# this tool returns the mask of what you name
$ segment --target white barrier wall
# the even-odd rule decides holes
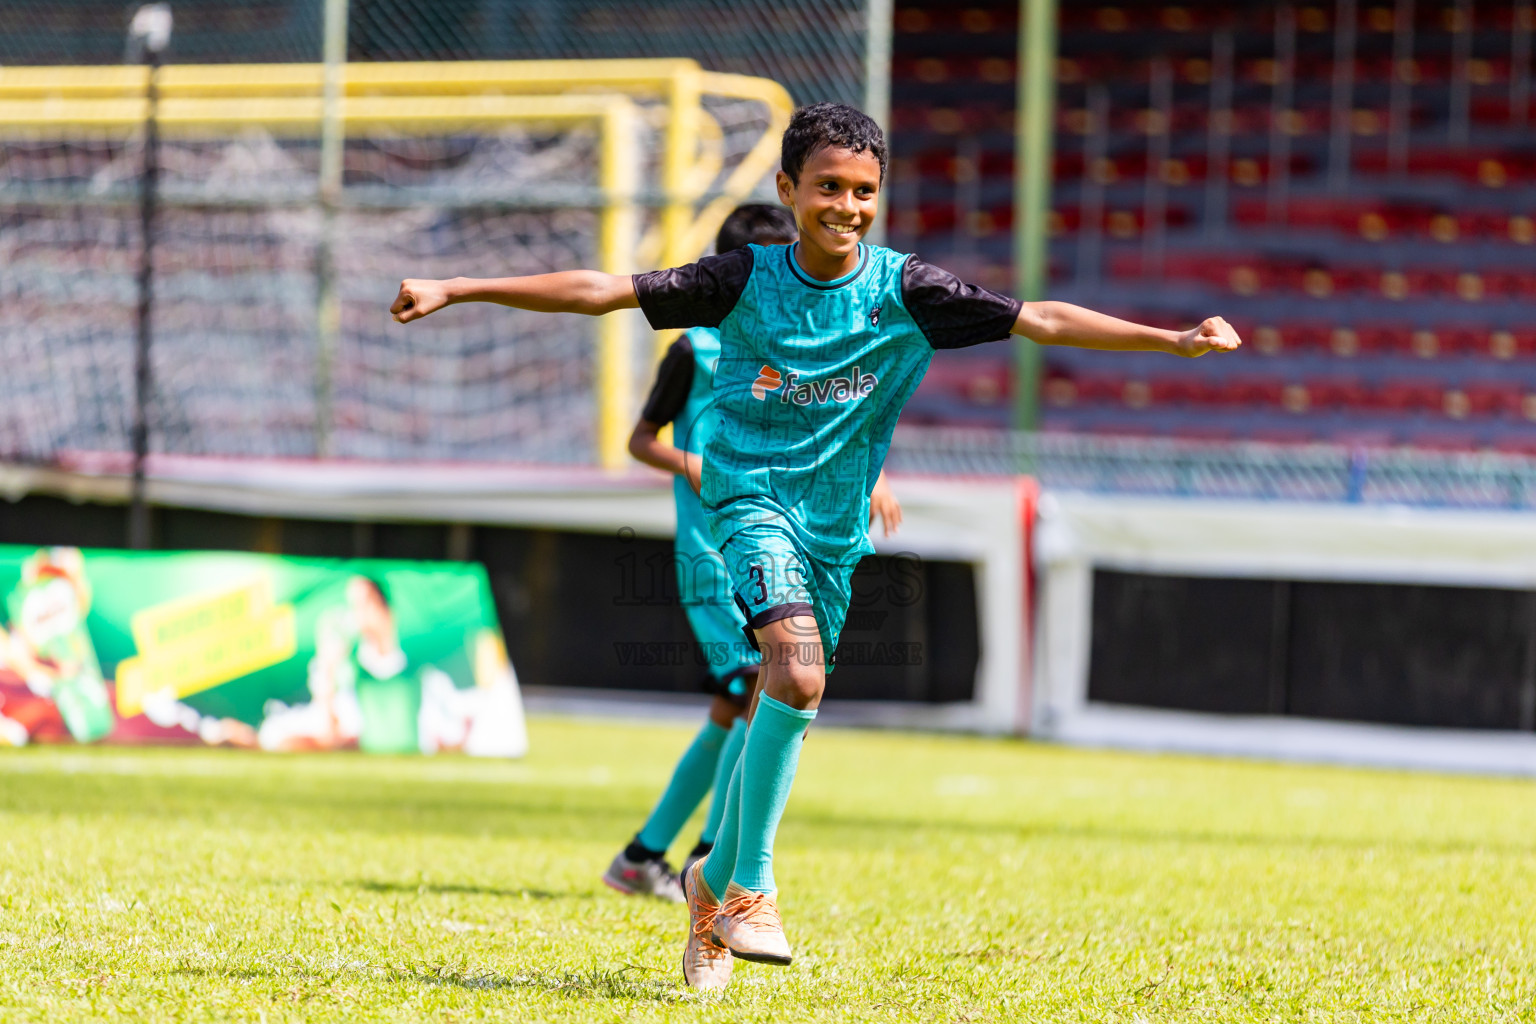
[[[640,536],[671,537],[675,527],[670,477],[644,470],[616,474],[594,469],[494,465],[322,464],[299,460],[226,460],[172,456],[152,459],[149,495],[153,504],[252,515],[346,520],[446,522],[611,533],[627,527]],[[912,553],[920,558],[968,562],[975,566],[980,653],[974,701],[946,704],[861,702],[838,708],[834,674],[829,689],[829,717],[896,726],[1004,733],[1027,732],[1031,707],[1026,525],[1033,502],[1033,484],[1024,478],[893,477],[892,484],[904,508],[904,523],[896,538],[874,537],[880,554]],[[120,461],[109,458],[63,470],[0,465],[0,495],[14,501],[32,492],[101,503],[124,503],[128,492]]]
[[[1088,701],[1094,569],[1210,577],[1452,585],[1526,590],[1536,588],[1536,515],[1351,505],[1137,498],[1048,492],[1041,498],[1034,556],[1038,578],[1033,732],[1043,737],[1078,743],[1465,770],[1536,773],[1536,738],[1528,734],[1367,725],[1260,716],[1233,716],[1127,708]]]

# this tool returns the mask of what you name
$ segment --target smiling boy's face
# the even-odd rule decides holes
[[[881,178],[879,160],[869,151],[856,153],[841,147],[825,147],[814,152],[806,160],[796,184],[781,169],[776,176],[779,199],[793,209],[802,246],[814,251],[803,255],[834,260],[851,260],[860,240],[872,225],[877,210]]]

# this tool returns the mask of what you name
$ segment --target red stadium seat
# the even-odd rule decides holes
[[[1453,271],[1435,268],[1412,268],[1403,272],[1409,295],[1418,298],[1430,296],[1454,296],[1456,289],[1455,275]]]
[[[1521,330],[1497,329],[1488,333],[1486,354],[1497,360],[1505,360],[1536,357],[1536,328],[1528,328]]]
[[[1283,381],[1273,378],[1235,377],[1223,383],[1218,391],[1219,401],[1229,405],[1245,408],[1278,407],[1282,404],[1285,386]]]
[[[1531,245],[1536,242],[1536,219],[1527,214],[1514,214],[1500,219],[1498,214],[1493,216],[1497,224],[1496,234],[1518,244]]]
[[[1404,328],[1396,332],[1394,348],[1399,355],[1420,359],[1436,359],[1446,354],[1444,337],[1442,333],[1428,327],[1421,327],[1411,330]]]
[[[1124,379],[1117,376],[1101,375],[1084,375],[1076,378],[1079,401],[1087,403],[1118,403],[1121,399],[1125,383]]]
[[[919,208],[922,230],[926,233],[942,232],[953,230],[956,225],[956,211],[953,204],[925,204]]]
[[[1438,382],[1424,380],[1393,379],[1382,382],[1374,391],[1372,404],[1383,409],[1400,412],[1440,411],[1442,404],[1443,388]]]
[[[1472,356],[1486,351],[1488,331],[1484,328],[1465,326],[1449,326],[1440,328],[1435,331],[1442,354],[1456,356]]]
[[[1324,322],[1291,322],[1281,328],[1286,351],[1325,351],[1329,349],[1333,326]]]
[[[1343,409],[1366,406],[1368,399],[1367,394],[1358,381],[1352,378],[1321,378],[1307,381],[1305,385],[1310,407],[1325,409]]]
[[[1516,416],[1520,412],[1523,390],[1518,383],[1501,381],[1477,381],[1468,383],[1460,390],[1466,395],[1469,415],[1481,417],[1493,417]]]
[[[1364,331],[1341,324],[1326,331],[1323,346],[1327,352],[1340,359],[1351,359],[1368,354],[1374,354],[1381,350],[1384,340],[1380,332]]]

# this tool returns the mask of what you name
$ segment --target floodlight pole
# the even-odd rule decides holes
[[[151,361],[153,293],[153,252],[156,234],[159,163],[158,102],[158,75],[162,53],[171,38],[172,16],[168,3],[153,3],[138,8],[130,23],[127,48],[128,62],[143,62],[146,68],[145,132],[140,183],[141,250],[137,286],[138,295],[135,356],[133,424],[131,430],[132,465],[127,540],[130,549],[142,550],[150,547],[150,524],[146,490],[146,465],[148,450],[148,407],[153,387]]]
[[[340,305],[337,286],[336,249],[337,219],[343,188],[345,129],[343,112],[347,42],[348,0],[325,0],[323,34],[323,87],[318,190],[321,214],[321,227],[316,256],[316,339],[314,444],[317,459],[333,456],[331,431],[334,415],[334,366],[340,331]]]
[[[1026,302],[1043,299],[1048,272],[1047,259],[1048,224],[1053,155],[1054,64],[1056,51],[1056,0],[1020,0],[1015,145],[1014,201],[1015,212],[1013,264],[1016,296]],[[1031,430],[1037,425],[1040,360],[1038,345],[1020,337],[1015,342],[1014,428]]]
[[[866,37],[864,110],[885,132],[888,141],[891,133],[890,112],[892,44],[894,13],[894,0],[868,0],[866,7]],[[873,244],[885,245],[890,202],[879,204],[876,217],[866,239]]]

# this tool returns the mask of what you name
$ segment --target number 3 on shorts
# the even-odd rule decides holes
[[[754,564],[749,567],[749,580],[756,585],[757,593],[753,600],[753,604],[761,604],[765,602],[767,597],[767,592],[764,580],[764,575],[761,565]]]

